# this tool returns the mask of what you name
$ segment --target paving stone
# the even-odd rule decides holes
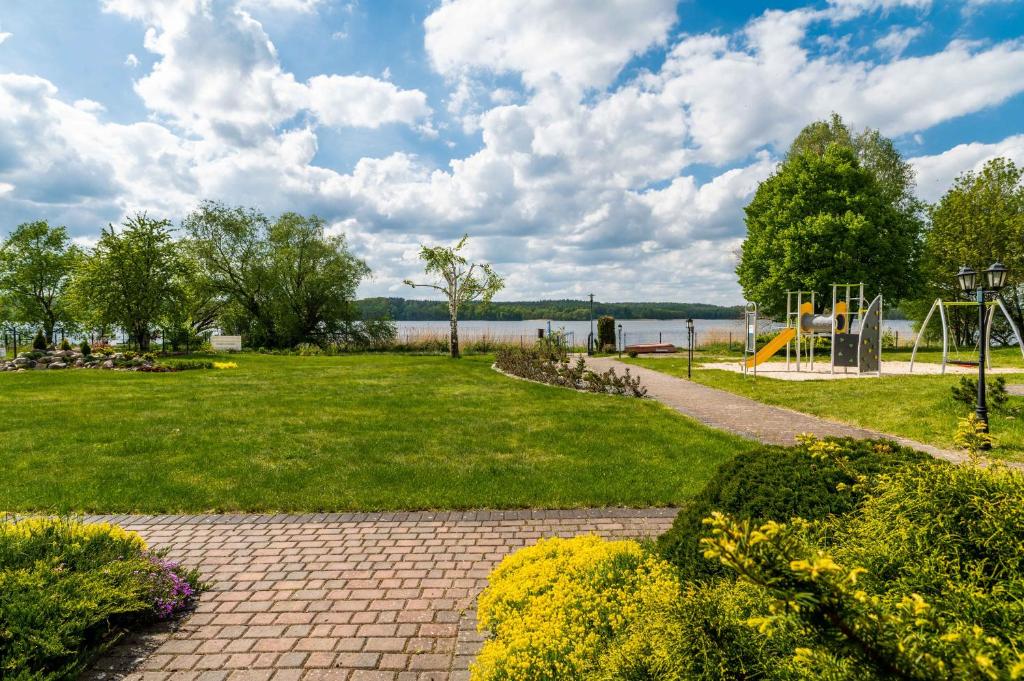
[[[170,557],[198,570],[213,587],[201,599],[195,613],[177,625],[134,636],[134,647],[117,646],[82,679],[139,681],[462,681],[483,640],[475,625],[475,600],[492,568],[506,555],[543,537],[594,533],[608,537],[647,537],[666,531],[675,515],[675,509],[584,509],[567,511],[306,514],[282,515],[125,516],[121,524],[142,534],[153,547],[168,550]]]

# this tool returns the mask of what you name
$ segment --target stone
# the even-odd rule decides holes
[[[48,366],[49,369],[63,369],[67,368],[67,364],[63,362],[58,361],[56,362],[51,362]]]
[[[108,360],[104,362],[103,361],[102,368],[105,369],[112,369],[114,368],[114,364],[113,360]]]
[[[30,358],[26,357],[23,353],[16,358],[13,362],[13,365],[17,367],[22,367],[27,366],[35,363]]]
[[[75,360],[74,365],[76,368],[80,368],[84,366],[84,361],[80,358],[79,358]]]

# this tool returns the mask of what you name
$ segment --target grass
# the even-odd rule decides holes
[[[703,426],[651,401],[587,394],[511,379],[492,371],[489,357],[477,357],[454,361],[444,357],[369,355],[337,357],[291,357],[236,355],[239,368],[161,374],[91,371],[1,373],[0,390],[4,435],[0,444],[0,511],[105,512],[297,511],[673,505],[697,492],[718,463],[751,446],[748,442]]]
[[[693,372],[694,381],[748,397],[762,402],[913,439],[942,447],[953,448],[952,438],[959,419],[973,410],[952,398],[951,387],[960,380],[959,375],[933,376],[917,375],[841,380],[789,381],[760,377],[754,380],[733,372],[696,367]],[[1024,461],[1024,416],[1014,417],[1008,414],[990,413],[990,427],[996,441],[993,456],[1007,460]],[[629,362],[680,377],[686,378],[686,358],[658,359],[638,358]],[[1024,366],[1019,349],[998,349],[993,356],[993,367]],[[918,362],[941,362],[941,352],[918,353]],[[909,360],[910,352],[886,352],[884,359]],[[701,355],[696,358],[698,362],[734,359],[721,355]],[[1005,374],[1006,383],[1024,383],[1024,374]],[[1024,407],[1024,398],[1010,396],[1010,407]]]

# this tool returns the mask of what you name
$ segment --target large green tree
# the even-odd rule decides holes
[[[204,280],[224,305],[220,320],[225,328],[242,333],[252,346],[291,347],[301,343],[329,344],[359,342],[388,335],[394,329],[391,325],[363,323],[354,301],[358,284],[371,273],[366,264],[348,250],[344,235],[327,235],[323,219],[286,212],[273,222],[255,209],[227,206],[214,202],[205,202],[185,219],[184,227],[189,236],[188,247],[194,253]]]
[[[72,243],[64,226],[50,226],[46,220],[20,224],[0,246],[0,294],[10,321],[41,327],[48,342],[53,343],[55,325],[72,321],[71,307],[68,303],[68,291],[74,269],[81,256],[81,250]]]
[[[92,322],[99,326],[112,325],[126,330],[137,342],[141,350],[148,350],[155,330],[180,298],[179,288],[184,272],[178,244],[172,237],[171,223],[166,220],[155,220],[142,213],[126,218],[119,231],[112,224],[104,229],[92,253],[82,261],[75,279],[76,298],[92,309]]]
[[[415,283],[410,280],[405,280],[405,284],[414,288],[419,287],[431,288],[444,294],[447,300],[450,325],[450,353],[453,358],[460,357],[458,333],[459,310],[464,304],[478,300],[485,304],[489,303],[495,294],[504,287],[504,280],[494,272],[489,263],[472,263],[461,252],[468,240],[467,234],[453,247],[439,246],[431,247],[421,246],[420,256],[425,265],[425,272],[436,277],[433,283]]]
[[[842,142],[826,141],[823,150],[798,137],[798,143],[771,177],[762,182],[750,204],[745,209],[747,238],[742,245],[737,273],[746,298],[758,302],[765,314],[777,316],[786,312],[786,290],[815,291],[820,301],[830,301],[832,283],[864,282],[868,293],[881,292],[892,305],[915,291],[922,224],[915,204],[903,197],[903,191],[894,185],[887,188],[876,173],[862,164],[856,149]]]
[[[921,321],[934,299],[954,300],[962,295],[955,276],[960,266],[969,265],[981,271],[997,260],[1009,267],[1008,286],[1003,292],[1003,298],[1018,328],[1024,329],[1024,169],[1005,158],[996,158],[986,163],[979,172],[969,171],[961,174],[939,202],[929,209],[929,226],[925,233],[921,269],[924,289],[919,300],[905,306],[912,317]],[[958,343],[971,342],[976,332],[976,310],[965,314],[951,313],[950,321]]]

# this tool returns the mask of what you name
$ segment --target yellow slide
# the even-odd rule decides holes
[[[785,328],[767,344],[759,350],[754,356],[747,359],[746,362],[748,368],[752,368],[762,363],[767,360],[775,354],[796,336],[796,328]]]

